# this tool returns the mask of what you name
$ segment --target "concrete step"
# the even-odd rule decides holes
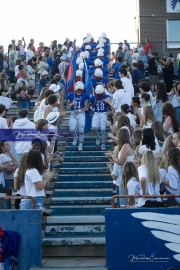
[[[54,192],[54,196],[57,197],[88,197],[86,198],[91,197],[100,196],[98,197],[107,196],[112,196],[112,188],[108,189],[102,189],[97,188],[99,189],[55,189]]]
[[[87,157],[89,156],[93,157],[96,156],[94,157],[99,156],[105,156],[105,151],[97,151],[99,152],[95,151],[75,151],[77,152],[73,151],[74,152],[70,151],[66,151],[64,156],[67,157],[72,156],[74,155],[79,157],[80,156],[85,157],[83,156]]]
[[[94,163],[88,162],[75,162],[71,163],[67,162],[63,162],[61,168],[70,168],[68,167],[75,168],[79,168],[83,166],[85,168],[93,168],[91,167],[95,168],[106,167],[107,162],[102,162],[102,161],[100,162],[92,162]]]
[[[93,245],[89,246],[85,245],[80,246],[80,245],[77,246],[43,246],[43,256],[48,257],[66,257],[67,262],[68,261],[70,256],[71,257],[105,257],[105,245],[97,245],[99,246]],[[97,265],[95,264],[90,264],[93,265]],[[87,268],[90,269],[92,268]],[[61,269],[60,267],[59,269]],[[73,269],[72,267],[71,269]]]
[[[83,145],[83,151],[101,151],[101,145],[91,145],[89,146]],[[65,147],[65,151],[78,151],[78,142],[76,146],[67,146]],[[110,150],[112,147],[112,145],[105,145],[106,150]]]
[[[80,181],[84,182],[89,181],[112,181],[112,179],[109,173],[109,171],[107,175],[106,173],[100,174],[94,174],[94,173],[90,175],[88,174],[81,174],[79,173],[78,175],[74,174],[75,175],[71,174],[63,174],[59,176],[59,181],[65,182],[70,181],[68,182],[75,181]]]
[[[63,168],[59,169],[59,174],[101,174],[105,173],[107,174],[109,173],[109,169],[106,165],[106,167],[96,168],[86,168],[88,167],[84,168]],[[83,164],[80,166],[83,167]]]
[[[52,205],[79,205],[98,204],[110,204],[112,196],[102,196],[104,197],[98,196],[94,196],[96,197],[69,197],[71,198],[67,197],[57,197],[49,198],[46,203],[48,203],[48,202]]]
[[[109,203],[109,205],[94,205],[90,204],[92,205],[88,205],[72,206],[50,206],[51,211],[52,209],[51,215],[61,216],[66,215],[100,215],[104,215],[105,211],[105,208],[109,208],[111,207]]]
[[[60,246],[75,245],[73,246],[84,245],[90,246],[93,245],[105,245],[105,238],[104,236],[100,237],[101,236],[97,237],[93,236],[87,237],[88,236],[80,237],[81,236],[73,237],[56,237],[56,238],[45,236],[42,240],[42,245],[45,246]]]
[[[68,257],[68,260],[66,257],[62,258],[54,258],[44,257],[43,259],[44,263],[42,268],[31,267],[30,270],[42,269],[45,270],[49,269],[53,270],[54,269],[65,270],[69,270],[73,269],[78,270],[106,270],[105,265],[106,265],[106,261],[104,257],[94,258],[92,256],[90,257],[83,258],[81,257]],[[66,249],[70,248],[67,246],[60,246],[61,250],[65,248]],[[75,247],[79,250],[80,250],[80,247],[79,246]],[[88,248],[92,249],[92,245]],[[74,248],[73,245],[72,248]]]
[[[105,222],[105,217],[102,215],[86,215],[74,216],[68,215],[70,216],[49,216],[46,218],[45,219],[46,223],[50,225],[51,224],[59,224],[63,225],[70,224],[70,225],[75,224],[81,224],[79,225],[88,224],[92,224],[90,225],[97,224],[102,224],[102,226]]]
[[[104,236],[105,232],[105,225],[101,225],[97,224],[99,225],[84,225],[80,226],[76,225],[77,226],[72,225],[68,226],[46,226],[45,232],[46,234],[46,236],[52,236],[50,237],[57,236],[63,236],[61,237],[72,235],[72,236],[87,235],[91,236],[92,235],[99,235]]]
[[[80,181],[75,181],[77,182],[55,182],[53,186],[54,186],[55,189],[62,189],[67,188],[65,189],[72,188],[72,189],[81,188],[112,188],[113,186],[113,182],[111,181],[103,182],[105,181],[88,181],[84,182]]]
[[[109,160],[105,155],[103,156],[104,155],[100,156],[75,156],[71,155],[73,156],[64,156],[64,161],[67,162],[94,162],[92,163],[101,162],[99,161],[104,162],[109,162]],[[75,153],[70,152],[73,154]]]

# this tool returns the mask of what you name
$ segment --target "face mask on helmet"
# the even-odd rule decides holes
[[[76,94],[80,95],[85,91],[82,89],[77,89],[76,92]]]
[[[99,77],[95,76],[95,79],[98,81],[102,80],[102,77]]]
[[[76,82],[79,81],[81,81],[81,77],[80,76],[76,76]]]
[[[96,95],[97,98],[103,98],[104,94],[104,91],[103,93],[97,94]]]

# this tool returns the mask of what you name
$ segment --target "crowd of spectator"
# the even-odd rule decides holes
[[[34,196],[37,209],[42,209],[45,195],[45,187],[53,176],[50,165],[54,161],[64,162],[57,151],[57,144],[62,122],[67,110],[71,110],[69,125],[69,131],[74,139],[72,145],[76,145],[79,138],[79,151],[83,151],[83,146],[86,114],[90,109],[93,114],[91,126],[93,134],[96,138],[96,145],[102,144],[101,149],[110,160],[108,164],[117,195],[153,195],[154,199],[121,199],[117,201],[117,206],[127,205],[135,207],[160,207],[164,204],[161,199],[154,196],[161,194],[180,194],[180,63],[180,52],[175,60],[168,51],[161,60],[153,50],[153,46],[147,38],[144,46],[137,44],[137,48],[131,49],[127,40],[120,44],[116,52],[110,52],[110,41],[103,32],[96,42],[89,32],[82,42],[82,46],[75,48],[75,43],[67,38],[63,44],[58,44],[55,39],[50,46],[45,46],[43,42],[39,42],[39,47],[35,49],[34,40],[31,38],[26,51],[26,43],[24,37],[16,43],[14,39],[9,46],[7,54],[4,53],[4,47],[0,45],[0,129],[6,132],[13,130],[36,130],[42,134],[44,139],[36,139],[25,141],[9,141],[1,140],[0,145],[0,191],[11,195],[14,188],[20,196]],[[77,52],[74,91],[66,94],[67,81],[70,73],[70,64],[74,56],[76,50]],[[37,95],[34,109],[34,122],[29,120],[30,104],[32,95]],[[8,119],[8,112],[13,101],[17,101],[18,114]],[[87,66],[91,89],[87,95],[84,79],[85,64]],[[17,203],[16,208],[27,209],[31,208],[30,200],[24,199]],[[180,204],[180,198],[168,199],[168,206]],[[113,145],[114,151],[106,151],[106,140]],[[107,125],[111,129],[112,133],[106,134]],[[109,78],[113,73],[113,80]],[[106,120],[109,114],[110,120]]]

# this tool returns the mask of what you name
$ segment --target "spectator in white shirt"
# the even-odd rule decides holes
[[[160,148],[159,145],[157,145],[155,141],[155,137],[153,132],[151,128],[145,128],[147,129],[143,129],[142,136],[142,141],[140,145],[136,149],[136,156],[140,158],[142,157],[143,153],[145,153],[147,151],[152,151],[154,153],[160,152]]]
[[[13,43],[12,47],[9,52],[9,59],[13,59],[14,61],[15,63],[16,61],[19,57],[19,51],[16,50],[16,45],[14,44]]]
[[[115,91],[113,95],[113,102],[109,99],[107,100],[111,103],[109,103],[115,110],[115,112],[120,112],[121,108],[121,105],[125,104],[125,103],[129,105],[131,104],[131,97],[128,92],[127,90],[123,89],[122,82],[121,80],[116,80],[114,84],[114,89]]]
[[[127,91],[130,97],[131,100],[134,95],[134,88],[131,82],[127,77],[127,73],[126,69],[120,69],[120,76],[124,90]],[[126,103],[128,104],[127,101]]]
[[[121,105],[121,114],[126,116],[128,117],[130,121],[130,124],[134,129],[136,125],[136,117],[137,116],[133,115],[132,111],[129,106],[128,104],[125,104]]]
[[[27,73],[24,69],[20,71],[20,77],[17,81],[16,87],[16,91],[19,87],[19,83],[22,81],[24,81],[26,85],[27,89],[30,85],[27,79]]]
[[[158,198],[153,195],[160,195],[160,185],[162,181],[161,176],[156,163],[154,157],[153,153],[150,151],[146,151],[143,155],[142,160],[142,164],[138,169],[139,180],[141,187],[140,191],[140,195],[152,195],[155,197],[153,198],[147,198],[149,199],[142,198],[138,199],[138,203],[137,206],[140,207],[162,207],[162,203],[161,198]]]
[[[5,130],[9,128],[8,125],[9,124],[10,124],[10,128],[11,128],[13,124],[10,118],[7,123],[7,121],[4,117],[6,113],[6,107],[2,104],[0,104],[0,129],[2,133],[2,130]]]
[[[169,194],[180,194],[180,151],[178,148],[174,148],[174,147],[168,150],[167,154],[168,168],[168,172],[166,176],[166,180],[163,179],[163,183],[166,184],[166,193]],[[180,198],[168,198],[168,206],[171,206],[180,205]]]
[[[136,168],[133,162],[128,161],[123,165],[122,170],[122,186],[128,195],[140,195],[140,184],[138,178],[138,173]],[[136,207],[138,200],[139,199],[129,198],[128,199],[128,205],[130,206],[134,206]]]
[[[30,58],[31,60],[33,56],[34,58],[33,46],[34,48],[33,44],[29,44],[29,47],[26,53],[26,61],[27,63]]]
[[[16,157],[19,163],[21,157],[23,153],[28,152],[31,148],[31,139],[33,139],[29,136],[26,137],[26,140],[22,141],[19,141],[21,140],[17,138],[18,134],[18,130],[20,130],[22,134],[23,133],[27,132],[27,130],[30,130],[33,134],[33,130],[35,130],[35,124],[28,119],[28,111],[25,109],[21,109],[19,112],[20,119],[17,119],[14,124],[12,128],[16,130],[16,139],[15,143]],[[24,138],[25,140],[25,135]]]
[[[44,190],[47,184],[52,177],[54,173],[55,172],[49,172],[43,176],[42,176],[44,172],[43,166],[43,162],[42,157],[40,152],[36,150],[30,150],[26,157],[25,167],[27,168],[26,172],[25,173],[25,187],[27,196],[31,196],[34,197],[35,201],[35,208],[38,209],[42,209],[43,207],[45,192]],[[25,204],[25,208],[27,209],[31,209],[32,205],[31,200],[26,200]]]

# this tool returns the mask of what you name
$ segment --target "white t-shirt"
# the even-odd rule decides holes
[[[130,121],[130,124],[134,129],[136,125],[137,125],[136,122],[136,116],[130,113],[129,112],[126,116],[128,117]]]
[[[121,80],[125,91],[126,90],[127,91],[130,97],[131,100],[133,96],[134,98],[134,88],[130,80],[130,78],[129,80],[126,76],[125,78],[121,78]],[[128,104],[127,101],[126,104]],[[131,104],[130,102],[129,106]]]
[[[139,149],[139,153],[142,154],[146,152],[147,151],[151,151],[151,150],[149,147],[148,149],[146,145],[141,145]],[[155,150],[152,151],[153,153],[157,153],[161,151],[161,150],[160,146],[156,144],[155,146]]]
[[[130,105],[131,103],[131,95],[129,95],[128,91],[124,90],[125,89],[121,89],[116,91],[115,92],[113,95],[113,107],[115,110],[115,112],[120,112],[121,110],[121,105],[126,104]]]
[[[34,52],[32,50],[28,49],[26,53],[26,61],[27,63],[30,58],[31,60],[33,56],[34,58]]]
[[[170,102],[174,108],[179,107],[180,105],[180,97],[179,96],[177,97],[175,93],[174,95],[169,97]]]
[[[20,194],[22,196],[26,196],[26,193],[25,184],[21,186],[19,190],[17,190],[17,194]],[[15,179],[18,175],[19,168],[17,168],[14,173],[14,177]]]
[[[41,182],[39,181],[43,182],[42,176],[39,173],[37,169],[33,168],[32,169],[28,169],[25,174],[25,184],[26,192],[27,196],[37,197],[38,196],[45,196],[44,188],[43,190],[41,190],[37,189],[35,185],[36,182]]]
[[[19,72],[19,65],[16,65],[15,68],[15,75],[16,77]]]
[[[0,116],[0,129],[8,129],[7,120],[4,118]]]
[[[157,181],[156,185],[153,185],[150,181],[147,168],[145,167],[147,166],[141,165],[143,166],[139,166],[138,169],[139,179],[144,178],[146,178],[146,194],[149,195],[160,195],[160,184],[162,180],[160,174],[159,177],[159,184]],[[161,202],[161,198],[150,198],[146,199],[144,198],[140,198],[139,200],[138,198],[138,202],[137,206],[140,207],[144,205],[147,199],[148,200],[155,200]],[[142,189],[140,189],[140,195],[142,195]]]
[[[160,175],[161,175],[161,179],[166,179],[167,171],[166,170],[162,168],[163,169],[159,169]]]
[[[38,119],[43,119],[43,114],[45,107],[46,107],[45,102],[46,99],[43,99],[40,104],[39,108],[39,112]]]
[[[177,56],[177,60],[179,60],[180,62],[180,53],[178,53]]]
[[[166,180],[169,182],[169,186],[166,186],[166,189],[172,194],[180,194],[180,175],[179,173],[174,167],[170,166],[168,168],[168,172],[166,176]],[[180,205],[180,198],[175,198],[175,199]]]
[[[141,187],[139,182],[136,178],[132,177],[128,182],[127,185],[128,195],[140,195],[140,191]],[[138,199],[135,199],[135,206],[137,205],[138,201]]]
[[[117,185],[118,186],[119,186],[121,181],[121,177],[117,175],[120,175],[118,174],[119,166],[118,164],[114,163],[113,170],[112,169],[112,174],[113,174],[118,177],[117,178],[116,180],[113,180],[113,184]]]
[[[15,63],[18,58],[19,58],[18,55],[19,57],[19,52],[15,50],[10,50],[9,53],[9,59],[11,59],[11,55],[15,56],[14,57],[14,61]]]
[[[147,122],[146,125],[143,125],[143,129],[151,128],[152,124],[152,122]]]

